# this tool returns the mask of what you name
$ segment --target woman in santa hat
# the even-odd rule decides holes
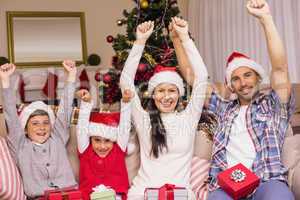
[[[71,61],[64,61],[63,66],[67,74],[67,82],[63,92],[56,118],[51,107],[40,101],[36,101],[26,106],[18,117],[16,107],[16,97],[13,92],[12,85],[10,78],[16,67],[14,64],[5,64],[0,66],[0,76],[2,84],[3,100],[3,107],[6,114],[6,120],[9,132],[8,139],[10,145],[10,149],[20,170],[23,180],[25,193],[31,200],[43,195],[45,190],[50,190],[59,187],[59,188],[72,186],[77,184],[75,180],[71,166],[68,159],[66,147],[69,137],[69,128],[72,109],[72,105],[75,87],[76,69],[75,62]]]
[[[117,194],[121,195],[122,200],[126,200],[129,186],[128,176],[125,161],[125,159],[130,132],[131,124],[131,110],[129,101],[131,98],[132,93],[128,90],[124,90],[121,105],[121,112],[103,113],[95,112],[91,112],[93,105],[90,93],[86,90],[79,90],[78,95],[82,101],[81,102],[77,128],[77,136],[80,165],[80,170],[79,189],[82,191],[84,200],[89,200],[94,187],[101,185],[114,189]]]
[[[137,175],[133,180],[133,184],[128,193],[128,198],[133,199],[143,199],[145,189],[151,187],[160,187],[167,183],[187,188],[189,192],[189,199],[193,198],[190,185],[190,170],[195,135],[198,122],[200,118],[204,101],[208,75],[205,65],[196,47],[188,34],[188,22],[176,17],[172,19],[171,24],[178,34],[195,74],[194,87],[190,100],[186,108],[180,112],[175,111],[178,106],[180,97],[184,96],[184,89],[183,80],[176,71],[176,67],[167,67],[157,66],[153,75],[149,81],[148,86],[148,93],[152,96],[146,111],[141,106],[140,100],[136,94],[132,101],[132,113],[139,140],[140,146],[141,165]],[[135,74],[147,40],[153,32],[154,23],[150,21],[140,24],[137,28],[137,38],[129,55],[126,62],[120,79],[120,83],[122,90],[129,89],[135,92],[134,80]]]

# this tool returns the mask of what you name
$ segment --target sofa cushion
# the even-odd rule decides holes
[[[212,142],[204,131],[200,130],[201,131],[197,131],[195,138],[194,147],[194,156],[196,156],[200,159],[211,160],[212,148]]]
[[[5,137],[0,136],[0,199],[3,200],[23,200],[27,199],[25,198],[23,186],[21,178],[18,170],[16,166],[14,161],[11,156],[6,142]]]
[[[300,200],[300,189],[299,191],[300,187],[300,161],[295,168],[294,171],[293,175],[294,174],[292,185],[292,190],[295,196],[295,198],[296,200]]]
[[[293,84],[294,93],[296,102],[295,111],[295,113],[299,113],[300,115],[300,85],[299,83],[297,84]]]
[[[140,167],[140,151],[138,139],[137,135],[133,129],[129,142],[135,145],[134,151],[129,154],[131,155],[127,155],[126,159],[126,163],[128,174],[130,184],[131,183],[134,177],[137,175],[139,167]]]

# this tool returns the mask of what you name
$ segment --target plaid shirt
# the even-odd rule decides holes
[[[256,150],[256,157],[252,166],[252,171],[261,178],[261,181],[266,181],[270,179],[274,179],[286,181],[287,170],[281,162],[281,152],[286,131],[289,125],[289,120],[293,112],[295,100],[292,95],[288,103],[283,104],[274,90],[269,90],[264,92],[260,91],[255,97],[249,106],[246,112],[246,124],[247,128]],[[218,173],[227,169],[226,149],[229,139],[230,132],[235,119],[238,115],[240,106],[238,100],[234,100],[228,101],[223,99],[214,93],[213,93],[209,104],[208,109],[216,114],[218,118],[218,126],[215,132],[213,140],[214,142],[213,147],[211,168],[209,174],[209,190],[212,191],[218,188],[217,179]]]

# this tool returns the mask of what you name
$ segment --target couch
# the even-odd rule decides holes
[[[289,185],[296,197],[296,200],[300,200],[300,134],[294,134],[290,126],[288,130],[283,147],[282,158],[284,164],[289,170],[288,181]],[[210,160],[211,156],[211,152],[212,142],[203,132],[199,131],[196,136],[195,145],[194,155],[202,159]],[[70,128],[70,139],[67,147],[70,161],[75,175],[78,181],[79,167],[79,163],[77,155],[76,127],[77,126],[73,123]],[[133,130],[133,132],[130,139],[132,143],[135,143],[137,148],[135,148],[134,152],[127,156],[126,160],[129,176],[130,182],[136,174],[139,167],[139,155],[138,140]],[[0,109],[0,137],[6,136],[7,132],[3,114]],[[299,92],[297,92],[298,97],[296,97],[298,103],[300,102]],[[300,112],[297,117],[297,113],[294,118],[300,118]],[[300,106],[298,105],[297,110]]]

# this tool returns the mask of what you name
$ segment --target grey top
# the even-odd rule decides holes
[[[9,132],[8,136],[9,146],[12,154],[20,170],[23,180],[25,192],[27,196],[32,197],[43,195],[44,191],[54,189],[55,186],[60,187],[65,187],[75,185],[77,184],[70,164],[68,159],[66,145],[69,138],[69,132],[72,109],[72,104],[74,95],[75,85],[74,83],[67,83],[64,89],[57,114],[57,117],[51,131],[51,135],[45,143],[41,144],[34,144],[29,138],[25,136],[25,133],[21,126],[21,123],[17,114],[16,105],[16,98],[13,94],[13,89],[9,88],[3,88],[3,97],[4,109],[7,115],[6,120]]]

